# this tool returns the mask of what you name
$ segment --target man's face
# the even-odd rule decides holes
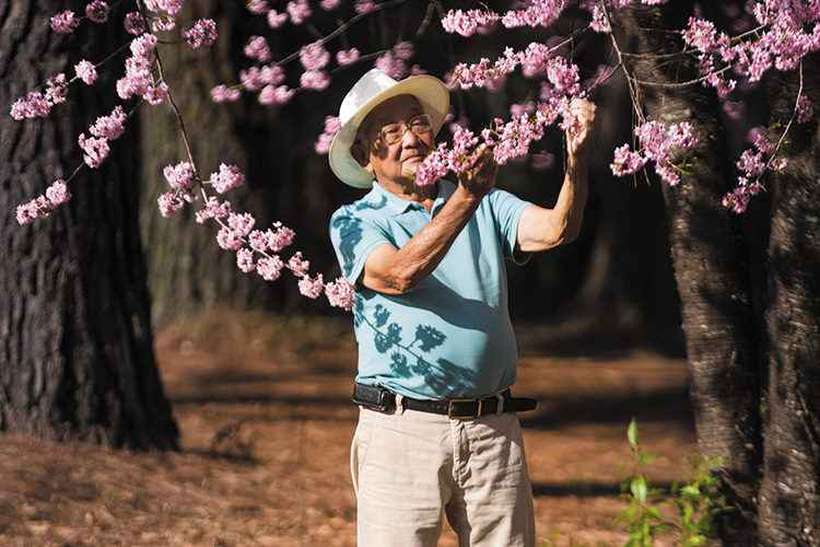
[[[416,116],[424,113],[419,101],[412,95],[399,95],[382,103],[369,113],[363,122],[357,135],[358,144],[352,150],[355,158],[363,165],[370,164],[376,177],[405,182],[412,181],[416,169],[423,159],[433,149],[434,137],[432,130],[418,135],[408,128],[404,132],[400,140],[393,144],[386,143],[380,131],[390,124],[407,123]]]

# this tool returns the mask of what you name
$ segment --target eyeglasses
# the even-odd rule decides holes
[[[420,137],[428,134],[432,132],[432,120],[428,114],[420,114],[412,118],[406,122],[391,123],[384,126],[379,130],[379,137],[385,144],[390,145],[396,144],[402,140],[408,127],[415,135]]]

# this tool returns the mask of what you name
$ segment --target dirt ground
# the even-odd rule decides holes
[[[277,320],[254,314],[226,317],[214,315],[164,329],[156,339],[158,362],[181,430],[182,452],[170,454],[132,454],[81,444],[55,444],[16,435],[0,436],[0,545],[200,545],[343,546],[355,544],[355,503],[348,470],[349,448],[357,411],[349,399],[355,367],[355,350],[349,320]],[[659,456],[649,468],[650,481],[661,486],[689,478],[688,458],[695,452],[693,424],[688,402],[686,362],[642,349],[619,348],[617,341],[604,350],[593,336],[579,336],[571,344],[552,344],[561,335],[543,328],[519,327],[522,356],[514,394],[539,398],[539,410],[521,415],[537,511],[537,533],[544,545],[622,545],[626,537],[623,527],[612,519],[626,504],[619,496],[619,483],[632,472],[625,430],[632,415],[637,418],[642,446]],[[456,537],[446,526],[440,545],[456,546]]]

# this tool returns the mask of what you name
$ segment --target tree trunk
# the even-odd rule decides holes
[[[277,123],[282,110],[268,110],[255,103],[254,96],[248,95],[242,103],[216,104],[211,101],[210,90],[219,83],[236,81],[238,71],[237,60],[242,59],[242,45],[253,32],[248,28],[251,18],[242,2],[220,2],[213,0],[188,4],[180,20],[210,17],[217,22],[221,36],[212,49],[193,51],[184,44],[159,45],[166,77],[174,93],[185,101],[178,101],[191,140],[193,156],[204,180],[223,163],[236,163],[246,173],[248,183],[226,196],[236,208],[253,213],[259,226],[266,227],[273,221],[279,190],[292,182],[288,124]],[[149,284],[151,288],[153,318],[157,324],[219,304],[243,308],[272,308],[282,300],[282,283],[267,283],[255,274],[243,274],[236,266],[234,253],[223,251],[216,243],[216,230],[212,224],[200,225],[195,222],[194,213],[202,198],[171,219],[162,218],[157,211],[157,197],[168,188],[162,172],[164,166],[187,160],[175,117],[166,109],[145,109],[143,113],[144,127],[142,139],[144,188],[141,198],[142,209],[140,223],[148,259]]]
[[[726,146],[718,119],[719,110],[713,92],[696,85],[683,88],[644,87],[642,99],[650,118],[669,123],[690,120],[697,111],[697,127],[701,140],[694,152],[694,165],[676,188],[661,183],[667,207],[671,250],[678,290],[680,296],[699,448],[703,455],[722,457],[721,484],[730,501],[739,511],[718,522],[720,536],[728,545],[754,545],[756,541],[755,503],[762,441],[758,406],[760,395],[760,359],[749,274],[748,253],[738,220],[720,204],[720,197],[733,185],[724,152]],[[692,2],[679,2],[664,8],[664,20],[657,10],[637,9],[623,19],[626,34],[635,38],[630,46],[642,52],[671,53],[681,49],[662,28],[682,28],[692,9]],[[642,56],[629,63],[638,79],[652,81],[683,81],[697,76],[690,61],[682,56],[678,62],[667,62],[661,70],[657,62]],[[621,45],[628,41],[620,36]]]
[[[176,449],[179,434],[155,366],[144,261],[138,232],[137,165],[137,123],[132,117],[125,134],[111,144],[111,156],[98,171],[84,167],[70,185],[74,198],[47,218],[26,226],[16,225],[14,206],[43,192],[47,184],[59,177],[66,178],[82,160],[76,138],[99,115],[108,114],[115,105],[113,92],[116,69],[106,66],[94,88],[75,82],[69,90],[69,101],[55,107],[49,118],[16,122],[4,111],[0,120],[0,212],[0,244],[6,253],[0,267],[0,430],[28,433],[55,440],[77,439],[136,449]],[[120,25],[83,25],[74,36],[58,36],[49,29],[49,17],[65,7],[63,1],[1,1],[0,8],[0,103],[4,107],[58,71],[73,76],[73,66],[81,57],[97,61],[128,39]]]
[[[770,178],[773,204],[772,226],[768,249],[769,265],[769,304],[766,316],[770,344],[768,393],[766,402],[765,471],[760,492],[759,512],[762,544],[768,546],[820,546],[820,220],[817,207],[820,200],[820,158],[817,117],[810,124],[792,126],[788,145],[783,156],[789,160],[784,171]],[[793,74],[773,83],[774,120],[785,124],[791,114],[797,92],[797,77]],[[820,104],[820,83],[815,70],[806,68],[806,93],[816,105]],[[807,61],[805,67],[816,66]]]

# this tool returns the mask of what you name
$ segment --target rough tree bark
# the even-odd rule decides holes
[[[132,118],[126,133],[112,144],[111,156],[99,171],[83,170],[72,182],[74,198],[49,217],[24,227],[16,225],[14,206],[42,192],[54,178],[67,177],[82,160],[75,139],[99,114],[106,114],[114,107],[114,74],[104,70],[93,89],[76,84],[70,90],[69,101],[57,107],[47,119],[16,122],[4,111],[0,117],[0,206],[0,243],[5,253],[0,265],[0,430],[28,433],[56,440],[80,439],[135,449],[175,449],[178,445],[178,433],[154,360],[145,268],[137,224],[137,128]],[[0,104],[3,108],[56,72],[74,73],[72,67],[82,57],[97,60],[127,40],[127,35],[114,24],[81,29],[72,37],[58,36],[49,29],[49,17],[66,6],[60,1],[1,1],[0,6]]]
[[[820,217],[817,212],[820,201],[820,139],[816,115],[812,123],[793,126],[784,156],[789,161],[784,171],[769,178],[772,195],[772,224],[768,250],[769,264],[769,303],[766,314],[770,348],[765,420],[765,470],[760,492],[759,508],[761,544],[768,546],[820,546]],[[796,75],[772,81],[773,120],[785,125],[792,113],[798,86]],[[818,60],[816,55],[805,63],[805,92],[817,106],[820,102],[820,80],[815,69],[808,69]]]
[[[698,443],[701,454],[722,457],[721,485],[730,502],[738,511],[718,521],[718,529],[723,541],[730,545],[754,545],[756,541],[756,497],[762,440],[759,411],[761,358],[750,283],[747,245],[743,238],[738,220],[720,204],[720,198],[732,185],[731,171],[726,164],[725,141],[718,119],[719,110],[713,91],[697,86],[665,88],[643,86],[639,91],[650,118],[669,123],[692,119],[697,112],[696,124],[701,141],[694,151],[694,164],[679,186],[673,188],[662,183],[669,225],[671,250],[678,291],[680,295]],[[676,2],[665,7],[663,11],[643,8],[631,11],[621,19],[624,28],[616,29],[619,42],[641,52],[670,53],[680,50],[680,44],[662,29],[681,28],[692,10],[692,2]],[[662,63],[647,57],[626,57],[627,64],[639,79],[660,82],[684,81],[697,76],[690,61],[684,55]]]
[[[280,190],[292,183],[290,151],[286,146],[290,124],[276,122],[282,110],[272,111],[253,104],[253,98],[234,104],[214,104],[209,91],[218,83],[235,81],[243,43],[253,32],[247,27],[254,22],[242,2],[223,2],[208,0],[187,5],[181,20],[190,21],[204,16],[216,20],[220,31],[220,40],[209,50],[193,51],[184,44],[160,46],[165,75],[174,93],[185,100],[178,102],[192,142],[193,155],[204,179],[223,162],[238,164],[247,175],[247,185],[231,192],[229,198],[235,207],[255,214],[259,224],[266,228],[273,219]],[[167,164],[188,161],[175,118],[167,108],[143,110],[143,184],[140,225],[148,259],[148,276],[151,289],[153,320],[157,324],[219,304],[241,308],[272,308],[282,300],[282,283],[266,283],[259,276],[243,274],[236,267],[234,254],[217,247],[213,225],[198,225],[193,218],[201,199],[171,219],[162,218],[157,209],[157,197],[168,188],[161,171]]]

